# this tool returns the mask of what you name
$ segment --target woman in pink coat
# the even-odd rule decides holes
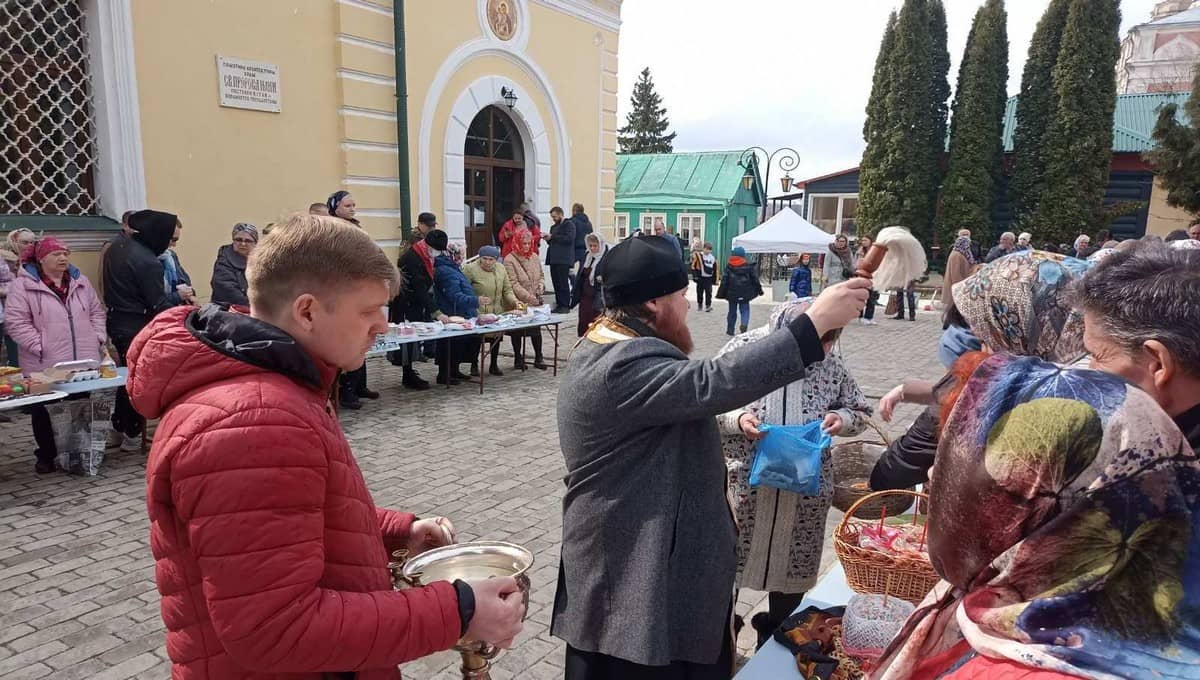
[[[78,360],[100,360],[106,339],[105,312],[91,283],[70,262],[70,250],[64,243],[53,237],[42,239],[25,251],[16,278],[9,286],[5,318],[7,330],[18,346],[19,366],[25,375],[42,371],[59,362]],[[57,452],[48,413],[43,405],[30,406],[35,441],[37,445],[35,470],[41,474],[52,472]]]

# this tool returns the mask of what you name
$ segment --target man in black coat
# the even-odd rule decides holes
[[[104,302],[107,310],[106,329],[118,354],[118,360],[122,366],[133,339],[158,313],[177,304],[178,299],[166,290],[163,263],[159,258],[168,248],[182,226],[175,214],[152,210],[141,210],[129,216],[130,237],[112,241],[103,258]],[[128,450],[140,446],[143,422],[130,403],[126,389],[118,388],[112,421],[113,430],[127,437],[122,446]]]
[[[575,227],[574,251],[575,261],[569,278],[573,300],[577,282],[577,272],[582,271],[583,265],[588,253],[586,240],[587,236],[594,232],[593,226],[585,212],[584,206],[579,202],[572,205],[572,215],[571,220]]]
[[[566,313],[570,311],[571,292],[569,278],[570,271],[575,262],[575,226],[572,221],[564,219],[562,207],[555,206],[550,213],[554,223],[549,232],[542,237],[548,242],[548,247],[546,263],[549,265],[556,303],[553,313]]]
[[[390,305],[390,320],[394,323],[405,321],[412,322],[431,322],[435,306],[432,298],[431,289],[433,284],[432,267],[433,258],[437,255],[427,239],[427,235],[436,229],[437,219],[433,213],[420,213],[417,226],[409,238],[409,244],[403,251],[398,261],[398,267],[401,272],[403,281],[402,290]],[[402,384],[409,389],[424,390],[429,388],[429,384],[413,369],[413,361],[418,350],[418,344],[410,344],[388,356],[393,363],[402,367]],[[445,248],[445,243],[434,243],[438,251]],[[413,238],[418,234],[423,234],[418,238]]]

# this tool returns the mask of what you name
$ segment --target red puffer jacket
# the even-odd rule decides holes
[[[174,679],[230,679],[352,677],[362,680],[396,680],[400,663],[451,647],[460,635],[461,622],[454,585],[444,582],[413,590],[393,591],[387,566],[389,548],[403,546],[414,516],[376,508],[326,396],[337,371],[315,362],[283,331],[243,314],[178,307],[161,314],[137,336],[130,350],[128,391],[137,410],[148,418],[161,417],[147,467],[147,501],[156,574]]]

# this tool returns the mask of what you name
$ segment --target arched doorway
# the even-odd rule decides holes
[[[498,243],[497,235],[504,222],[511,217],[512,211],[524,201],[524,153],[519,132],[513,120],[499,107],[489,105],[481,110],[472,121],[467,132],[464,151],[464,227],[469,255],[474,255],[481,246]]]

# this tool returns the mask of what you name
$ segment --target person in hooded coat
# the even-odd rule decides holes
[[[113,241],[104,258],[104,302],[107,309],[106,326],[120,365],[124,365],[129,348],[137,334],[159,313],[177,304],[166,291],[164,266],[159,256],[165,253],[180,227],[179,218],[174,214],[153,210],[141,210],[129,216],[129,224],[134,233],[129,238]],[[139,448],[144,421],[131,406],[126,390],[122,387],[117,392],[112,421],[113,431],[125,436],[122,446],[127,450]]]

